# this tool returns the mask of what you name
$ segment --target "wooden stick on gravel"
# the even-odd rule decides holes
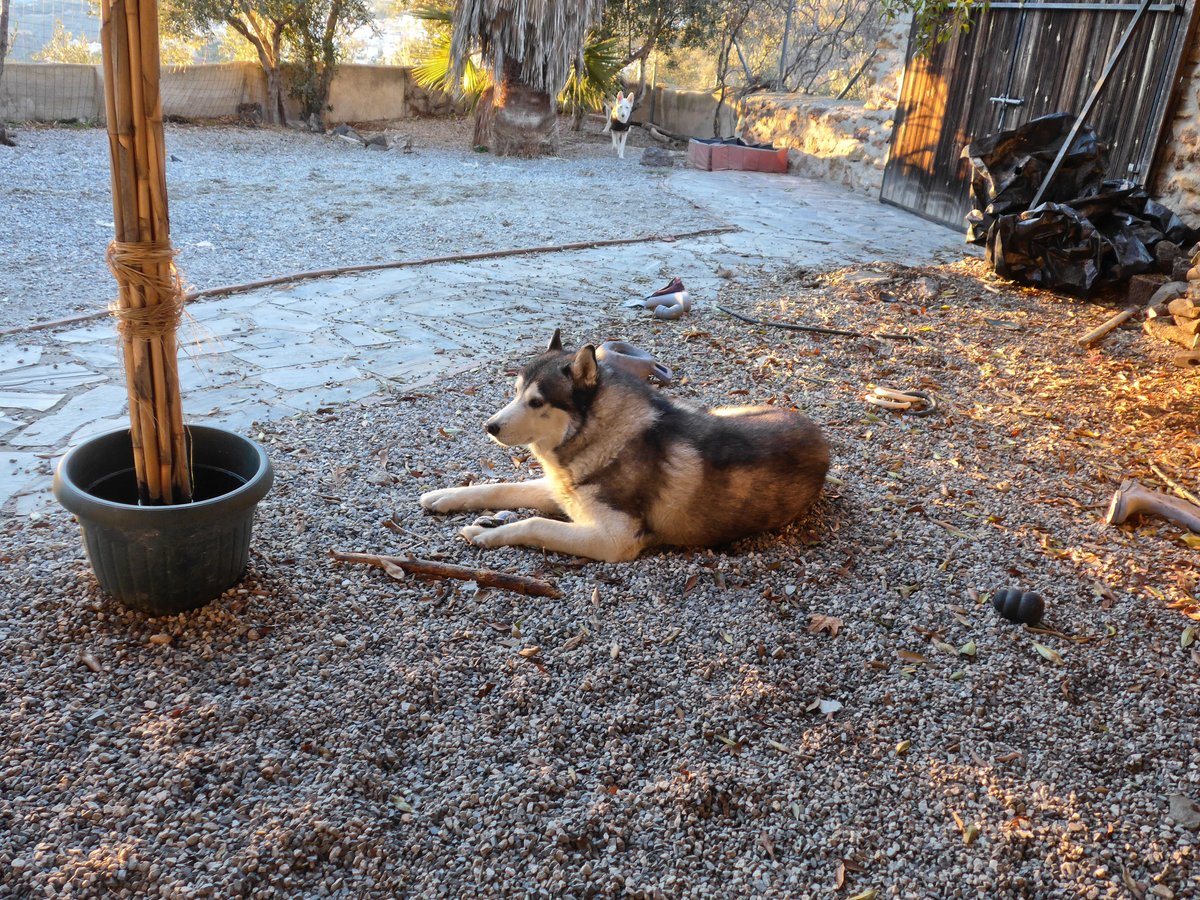
[[[1200,499],[1166,474],[1163,470],[1151,462],[1150,468],[1174,493],[1186,500],[1200,507]]]
[[[550,583],[535,578],[483,569],[474,569],[467,567],[408,557],[391,556],[331,550],[330,554],[335,560],[379,567],[386,571],[396,567],[404,572],[427,578],[474,581],[482,587],[506,590],[525,595],[555,598],[561,597],[560,591]]]
[[[1079,346],[1086,347],[1106,336],[1134,316],[1143,309],[1137,306],[1130,306],[1106,321],[1096,328],[1079,338],[1077,342]]]
[[[767,327],[772,327],[784,330],[838,336],[861,337],[871,337],[880,339],[918,341],[914,335],[882,332],[870,333],[852,330],[760,320],[734,311],[716,303],[717,309],[734,318],[752,325]]]

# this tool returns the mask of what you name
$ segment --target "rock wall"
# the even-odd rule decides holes
[[[760,94],[749,98],[743,103],[738,131],[746,141],[785,147],[789,150],[789,172],[835,182],[858,192],[874,196],[879,194],[893,123],[894,108],[870,108],[869,102],[835,100],[795,94]]]
[[[1178,106],[1168,132],[1168,138],[1160,156],[1153,192],[1161,201],[1181,215],[1188,224],[1200,226],[1200,32],[1190,50],[1185,67],[1185,78]]]
[[[888,23],[876,47],[875,56],[865,72],[867,100],[859,101],[843,100],[799,94],[755,94],[742,102],[737,132],[747,141],[775,144],[789,149],[789,170],[797,174],[829,180],[865,194],[879,196],[904,72],[910,18]]]

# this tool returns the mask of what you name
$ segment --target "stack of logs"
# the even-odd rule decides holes
[[[1185,349],[1174,356],[1173,363],[1184,368],[1200,368],[1200,244],[1195,245],[1186,255],[1178,245],[1162,240],[1156,249],[1161,274],[1135,275],[1129,284],[1129,299],[1132,304],[1077,340],[1079,346],[1091,347],[1103,340],[1123,324],[1144,315],[1143,329],[1147,334],[1178,345]]]
[[[1192,354],[1196,354],[1194,365],[1200,364],[1200,290],[1200,244],[1190,254],[1190,267],[1186,273],[1186,282],[1170,282],[1157,291],[1146,311],[1145,332],[1162,340],[1176,343],[1191,353],[1185,355],[1190,359]]]

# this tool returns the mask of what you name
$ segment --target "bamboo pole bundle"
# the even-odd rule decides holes
[[[111,164],[115,238],[108,248],[108,262],[118,283],[118,297],[112,307],[123,349],[139,503],[154,505],[191,501],[192,481],[178,385],[176,330],[183,309],[183,294],[170,241],[159,75],[160,67],[156,0],[102,0],[102,42],[106,110]]]

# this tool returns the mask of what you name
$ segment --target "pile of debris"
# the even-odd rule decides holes
[[[329,134],[334,137],[353,146],[362,147],[369,151],[382,151],[395,150],[407,154],[413,152],[413,144],[412,139],[401,134],[375,133],[364,136],[352,127],[346,124],[342,124],[335,127]]]
[[[1084,127],[1073,133],[1074,116],[1060,113],[1034,119],[1018,128],[971,142],[962,152],[974,168],[971,187],[974,208],[968,216],[968,242],[986,246],[986,261],[997,274],[1024,284],[1086,296],[1102,288],[1126,283],[1133,275],[1157,269],[1164,255],[1157,250],[1190,246],[1200,234],[1131,181],[1105,180],[1105,149],[1092,130]]]

